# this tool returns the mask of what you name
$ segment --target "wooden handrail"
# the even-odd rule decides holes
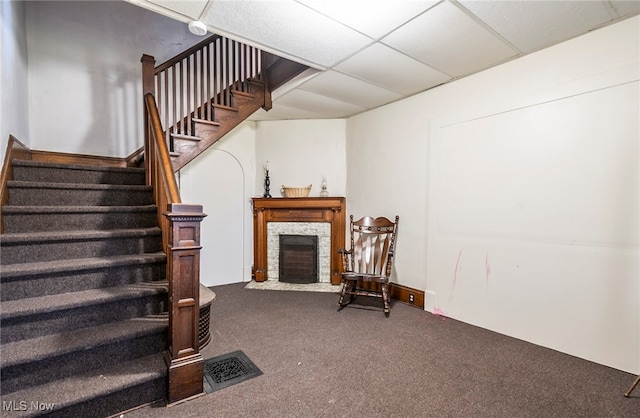
[[[144,119],[147,125],[145,131],[145,165],[148,171],[147,182],[153,186],[154,200],[158,208],[158,223],[162,231],[162,245],[167,257],[166,279],[168,283],[168,298],[169,346],[165,356],[167,367],[167,399],[170,404],[203,394],[203,359],[199,349],[199,298],[200,278],[199,274],[200,258],[200,223],[205,216],[200,205],[182,203],[175,178],[154,95],[148,91],[144,96]]]
[[[175,403],[203,393],[203,359],[199,350],[198,324],[199,320],[200,224],[205,215],[200,205],[181,203],[174,172],[182,166],[173,166],[170,152],[181,151],[180,141],[200,141],[204,139],[195,132],[197,126],[215,126],[221,132],[232,127],[230,113],[237,112],[246,118],[242,112],[254,107],[241,105],[248,103],[254,106],[259,99],[266,110],[271,107],[270,87],[278,86],[306,67],[300,64],[285,64],[280,59],[256,48],[214,34],[155,68],[155,59],[149,55],[142,55],[142,83],[144,102],[144,160],[147,184],[153,185],[155,202],[158,208],[158,223],[162,231],[163,249],[167,255],[166,277],[169,289],[169,345],[166,358],[168,369],[167,401]],[[193,159],[193,154],[182,154]],[[250,103],[251,96],[258,99]],[[270,85],[269,79],[273,79],[275,83]]]
[[[172,168],[170,156],[167,145],[163,139],[164,137],[159,115],[154,96],[150,92],[145,95],[145,103],[149,119],[149,126],[153,139],[155,154],[155,158],[151,157],[151,161],[156,160],[160,167],[167,193],[167,203],[181,203],[180,195]]]
[[[205,46],[213,42],[217,39],[222,37],[219,35],[213,35],[186,50],[180,54],[170,59],[159,65],[155,69],[155,73],[157,74],[165,70],[188,57]]]
[[[258,49],[218,35],[213,35],[195,45],[173,58],[153,68],[155,61],[151,56],[143,55],[143,93],[153,93],[161,123],[164,128],[164,137],[170,151],[174,151],[174,136],[196,136],[194,126],[195,120],[215,121],[215,108],[233,107],[233,91],[251,93],[256,87],[250,81],[262,79],[262,61],[264,53]]]

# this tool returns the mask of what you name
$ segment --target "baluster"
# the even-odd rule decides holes
[[[237,72],[237,64],[238,64],[236,59],[237,55],[237,42],[233,41],[232,40],[232,45],[230,62],[231,70],[231,84],[232,88],[237,88],[236,84],[238,79]]]
[[[194,136],[194,132],[192,130],[192,113],[193,109],[191,101],[191,64],[192,56],[186,57],[186,99],[187,117],[189,133]]]
[[[210,45],[205,45],[206,57],[206,72],[204,75],[206,78],[206,106],[207,120],[213,120],[212,114],[211,101],[211,66],[210,62],[211,58],[210,53]]]
[[[224,95],[224,102],[223,104],[228,106],[230,102],[229,93],[229,87],[230,83],[229,76],[229,72],[230,50],[230,39],[226,39],[226,44],[225,57],[223,61],[224,62],[225,74],[224,84],[223,86],[225,94]]]
[[[221,49],[220,40],[216,39],[215,43],[214,56],[214,103],[219,104],[220,81],[219,79],[220,75],[220,61]]]
[[[156,99],[157,105],[159,109],[159,112],[161,119],[163,114],[162,109],[162,102],[163,94],[161,86],[161,74],[156,74],[155,78],[156,90]]]
[[[249,75],[248,67],[247,66],[248,62],[248,58],[247,54],[248,52],[248,48],[245,44],[241,44],[242,48],[242,82],[242,91],[248,91],[247,88],[247,82]]]
[[[164,83],[165,98],[165,102],[163,106],[163,112],[165,119],[164,123],[165,129],[165,133],[166,137],[165,140],[167,144],[171,144],[170,137],[170,130],[171,132],[169,121],[169,91],[170,93],[168,82],[169,77],[168,76],[168,70],[163,73]],[[169,151],[172,151],[171,147]]]
[[[253,64],[252,57],[252,48],[251,46],[247,46],[247,75],[246,77],[247,81],[253,76],[253,72],[252,68]],[[248,92],[250,89],[249,85],[251,84],[247,83]]]
[[[200,110],[200,119],[206,119],[205,109],[204,108],[205,104],[204,79],[204,70],[205,72],[204,63],[204,51],[200,49],[200,72],[198,76],[200,89],[199,101],[198,105]]]
[[[171,81],[172,95],[171,102],[172,116],[172,120],[173,132],[180,133],[180,129],[178,116],[177,111],[178,113],[176,102],[177,93],[176,80],[176,67],[175,65],[171,67]],[[171,150],[174,150],[173,145],[173,138],[171,138]]]
[[[200,95],[198,92],[198,81],[199,83],[198,76],[198,55],[197,53],[193,55],[193,113],[196,117],[200,118],[200,111],[198,108],[198,102]]]
[[[245,59],[245,49],[243,43],[238,43],[237,49],[238,53],[237,65],[238,69],[238,82],[236,88],[241,91],[244,91],[244,79],[245,71],[244,67]]]
[[[192,74],[193,80],[192,84],[193,92],[193,110],[195,118],[201,118],[199,103],[199,96],[200,98],[199,89],[199,77],[198,77],[200,62],[200,50],[194,54],[193,59],[193,70]]]
[[[184,91],[183,68],[183,63],[182,59],[179,63],[179,72],[178,76],[179,80],[179,106],[180,110],[179,113],[179,117],[181,128],[181,133],[186,134],[188,133],[187,128],[185,125],[185,117],[184,108],[185,110],[184,101]]]

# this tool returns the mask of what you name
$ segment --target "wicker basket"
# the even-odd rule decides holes
[[[311,189],[312,185],[310,185],[306,187],[298,188],[286,187],[283,185],[281,189],[281,191],[284,196],[285,197],[289,198],[294,197],[308,197]]]

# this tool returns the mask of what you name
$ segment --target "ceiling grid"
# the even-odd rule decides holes
[[[258,110],[251,120],[323,118],[345,118],[384,105],[570,39],[590,31],[640,13],[640,0],[557,0],[551,1],[469,0],[131,0],[126,1],[186,23],[193,20],[201,20],[210,32],[229,37],[310,66],[311,70],[274,93],[273,109],[268,112]]]

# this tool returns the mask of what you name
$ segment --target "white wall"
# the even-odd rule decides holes
[[[323,173],[331,196],[346,196],[349,215],[401,216],[394,282],[427,291],[427,309],[474,324],[630,372],[640,372],[640,290],[638,260],[639,197],[638,66],[639,16],[525,57],[348,120],[268,121],[241,125],[196,163],[182,170],[183,200],[203,204],[211,219],[231,208],[242,208],[242,231],[219,234],[215,222],[203,221],[203,259],[209,257],[208,243],[233,242],[230,257],[237,257],[242,240],[242,280],[249,280],[252,261],[252,218],[249,198],[263,194],[262,163],[271,161],[272,196],[279,196],[280,185],[295,187],[313,184],[311,196],[318,196]],[[9,13],[15,23],[24,19],[21,7],[7,12],[7,2],[2,2],[2,101],[0,134],[12,133],[35,149],[126,156],[141,145],[139,59],[143,52],[156,56],[158,63],[198,41],[189,34],[184,25],[123,2],[24,2],[27,25],[25,49],[24,27],[5,25]],[[237,269],[213,270],[202,275],[204,279],[236,281]],[[225,188],[231,183],[244,185],[241,196]],[[12,93],[21,109],[7,109]],[[201,185],[208,175],[224,182]],[[23,111],[27,104],[32,117],[27,126]],[[219,171],[236,173],[227,183]],[[23,79],[28,62],[28,90]],[[7,80],[18,81],[7,90]]]
[[[0,103],[0,161],[3,161],[7,143],[10,134],[27,146],[30,144],[28,118],[27,48],[25,22],[25,2],[1,1],[0,6],[0,19],[2,23],[0,30],[0,89],[2,96]]]
[[[208,286],[247,281],[251,281],[251,269],[253,261],[253,247],[251,199],[256,176],[255,167],[255,122],[244,122],[228,134],[180,171],[180,188],[183,202],[202,204],[207,215],[201,225],[201,282]]]
[[[256,142],[256,160],[258,168],[255,185],[255,195],[261,197],[264,193],[264,183],[263,166],[265,161],[269,161],[271,165],[270,178],[271,182],[270,193],[273,197],[282,197],[280,190],[283,185],[287,187],[305,187],[311,184],[310,197],[319,196],[323,174],[326,178],[327,188],[330,196],[346,196],[346,167],[345,152],[346,136],[345,129],[346,121],[342,119],[334,120],[257,121]]]
[[[271,193],[273,197],[281,197],[279,189],[282,184],[293,187],[312,184],[311,196],[318,196],[323,172],[326,176],[330,196],[345,196],[345,120],[311,120],[306,121],[294,121],[244,122],[180,171],[180,188],[183,201],[203,204],[207,216],[202,223],[201,282],[208,286],[251,280],[251,270],[253,262],[253,216],[251,204],[251,197],[261,197],[264,192],[263,163],[268,159],[271,163],[272,184]]]
[[[186,25],[122,1],[56,1],[52,2],[26,2],[28,29],[29,90],[31,148],[66,152],[125,157],[143,145],[142,127],[141,58],[143,53],[154,56],[158,65],[202,39],[188,33]]]
[[[637,373],[640,368],[640,278],[638,248],[640,171],[639,92],[639,16],[539,52],[348,120],[347,162],[349,167],[347,192],[352,212],[400,215],[395,281],[427,291],[426,309],[441,314],[626,371]],[[387,166],[386,174],[365,175],[367,160]]]

